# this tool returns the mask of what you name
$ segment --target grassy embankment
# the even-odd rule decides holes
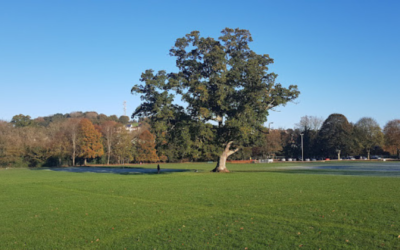
[[[400,178],[303,174],[280,172],[235,172],[228,174],[216,174],[207,172],[212,168],[213,164],[162,164],[163,168],[176,168],[199,169],[199,173],[191,172],[159,174],[137,174],[131,175],[88,173],[72,173],[43,170],[14,169],[0,170],[0,249],[71,249],[75,248],[114,249],[253,249],[288,249],[302,247],[313,249],[355,248],[366,249],[384,248],[391,249],[400,248],[400,223],[399,219],[400,203]],[[262,171],[287,164],[259,164],[239,165],[229,164],[228,169],[238,171],[243,170]],[[141,166],[155,168],[156,164]]]

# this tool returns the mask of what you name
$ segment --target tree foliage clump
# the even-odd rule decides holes
[[[0,121],[0,165],[6,166],[17,163],[22,160],[23,150],[23,141],[18,132],[20,132],[15,128],[11,124],[4,121]]]
[[[81,120],[79,129],[79,137],[81,141],[80,146],[80,154],[79,156],[84,158],[86,163],[87,158],[93,158],[98,157],[103,155],[104,153],[103,145],[101,141],[101,133],[95,129],[94,125],[87,119],[85,118]]]
[[[370,154],[371,150],[375,147],[382,146],[383,142],[384,136],[380,127],[378,123],[373,118],[367,117],[363,117],[355,124],[354,129],[354,133],[356,142],[361,149],[367,151],[367,159],[370,160]]]
[[[128,132],[123,126],[119,125],[117,125],[117,132],[115,135],[115,139],[113,145],[112,145],[114,162],[118,162],[119,164],[123,164],[128,163],[134,160],[135,151],[133,142],[136,137],[138,136],[137,132],[133,133]]]
[[[138,137],[138,138],[135,144],[136,145],[135,150],[136,157],[136,161],[141,162],[158,162],[159,160],[155,147],[155,139],[153,135],[147,130],[144,130]]]
[[[256,144],[260,141],[261,135],[267,132],[265,125],[270,109],[296,99],[299,94],[296,86],[292,85],[287,88],[276,82],[277,74],[268,71],[268,66],[273,63],[273,59],[267,54],[259,55],[249,48],[249,43],[253,40],[249,30],[225,28],[217,40],[210,37],[201,37],[199,31],[194,31],[181,38],[178,38],[170,51],[170,55],[176,57],[177,72],[168,73],[161,71],[155,74],[153,70],[146,70],[141,77],[141,83],[134,86],[131,92],[141,94],[142,103],[131,116],[147,117],[157,138],[157,147],[162,147],[164,141],[168,141],[170,134],[178,134],[185,141],[174,146],[185,147],[183,151],[195,155],[201,152],[210,153],[210,149],[220,156],[215,172],[228,172],[225,165],[226,160],[229,156],[242,148]],[[176,96],[180,96],[185,105],[179,105],[174,101]],[[200,140],[195,140],[198,135],[202,135]],[[208,148],[208,144],[216,147]]]
[[[273,158],[276,154],[277,153],[283,150],[282,143],[282,138],[281,131],[276,129],[272,130],[270,130],[268,134],[264,135],[263,141],[261,145],[252,149],[252,154],[256,156],[258,156],[264,159],[267,158]]]
[[[352,126],[344,115],[335,113],[330,115],[324,122],[319,132],[319,137],[322,154],[331,157],[337,155],[339,159],[341,154],[345,154],[349,152],[351,148],[352,142]]]
[[[19,114],[14,116],[13,117],[11,121],[12,125],[13,123],[15,127],[25,127],[33,125],[35,123],[30,119],[32,118],[28,115]]]
[[[384,129],[384,138],[387,149],[393,152],[397,155],[398,158],[400,158],[400,120],[398,119],[397,119],[389,121],[385,126]]]

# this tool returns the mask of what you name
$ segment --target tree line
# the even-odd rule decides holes
[[[383,130],[376,121],[376,120],[370,117],[363,117],[355,123],[348,122],[347,118],[342,114],[331,114],[326,120],[313,116],[306,116],[302,117],[299,123],[292,129],[275,129],[265,136],[264,142],[262,146],[252,148],[251,153],[253,157],[268,157],[279,156],[297,158],[301,158],[302,153],[301,142],[303,138],[303,146],[304,158],[335,158],[339,159],[348,156],[365,156],[368,160],[372,154],[399,157],[400,141],[400,120],[392,120],[386,123]]]
[[[180,131],[173,133],[159,132],[159,127],[150,126],[144,119],[139,122],[129,120],[128,116],[108,116],[94,112],[76,112],[64,115],[60,114],[32,119],[28,116],[22,115],[15,115],[10,122],[0,121],[0,166],[66,166],[85,165],[88,161],[93,164],[118,164],[148,162],[160,162],[217,161],[220,153],[218,149],[211,139],[213,135],[201,127],[210,124],[188,123],[170,131]],[[244,147],[230,158],[234,160],[271,158],[278,156],[288,158],[300,158],[302,153],[301,140],[303,138],[303,146],[304,158],[316,158],[321,157],[340,158],[346,156],[364,155],[369,159],[372,154],[399,156],[400,150],[400,120],[390,120],[382,129],[373,118],[365,117],[353,124],[342,114],[331,114],[326,120],[313,116],[305,116],[291,129],[270,129],[268,133],[262,135],[259,143],[251,147]],[[126,130],[128,124],[135,129]]]
[[[364,117],[355,123],[349,122],[343,114],[332,114],[326,119],[314,116],[303,116],[293,128],[285,129],[281,128],[271,129],[266,133],[262,133],[254,145],[242,148],[235,154],[231,155],[230,160],[238,160],[261,159],[278,157],[287,158],[301,158],[302,153],[301,140],[303,138],[303,148],[304,158],[342,158],[348,156],[364,156],[369,159],[371,155],[383,155],[399,157],[400,149],[400,120],[390,120],[382,129],[374,118]],[[214,134],[207,128],[212,125],[207,123],[190,122],[190,119],[180,123],[171,121],[172,126],[166,126],[162,121],[149,128],[156,136],[155,141],[157,152],[167,158],[169,162],[186,161],[218,161],[222,149],[214,143]]]
[[[118,117],[114,115],[108,116],[94,112],[74,112],[69,114],[57,114],[50,116],[33,119],[29,116],[20,114],[13,117],[10,122],[0,121],[0,166],[27,166],[31,167],[44,166],[67,166],[84,165],[88,162],[101,164],[122,164],[132,162],[158,162],[154,141],[154,137],[149,131],[147,126],[139,124],[134,121],[129,122],[129,117],[125,116]],[[125,129],[128,124],[137,129],[131,130]]]

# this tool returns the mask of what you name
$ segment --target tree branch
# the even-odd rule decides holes
[[[235,153],[240,150],[240,146],[239,148],[236,148],[236,149],[232,151],[232,150],[229,151],[227,155],[229,156]]]

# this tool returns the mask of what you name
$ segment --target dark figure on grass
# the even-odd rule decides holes
[[[160,171],[160,165],[158,163],[157,168],[157,172],[159,175]]]

